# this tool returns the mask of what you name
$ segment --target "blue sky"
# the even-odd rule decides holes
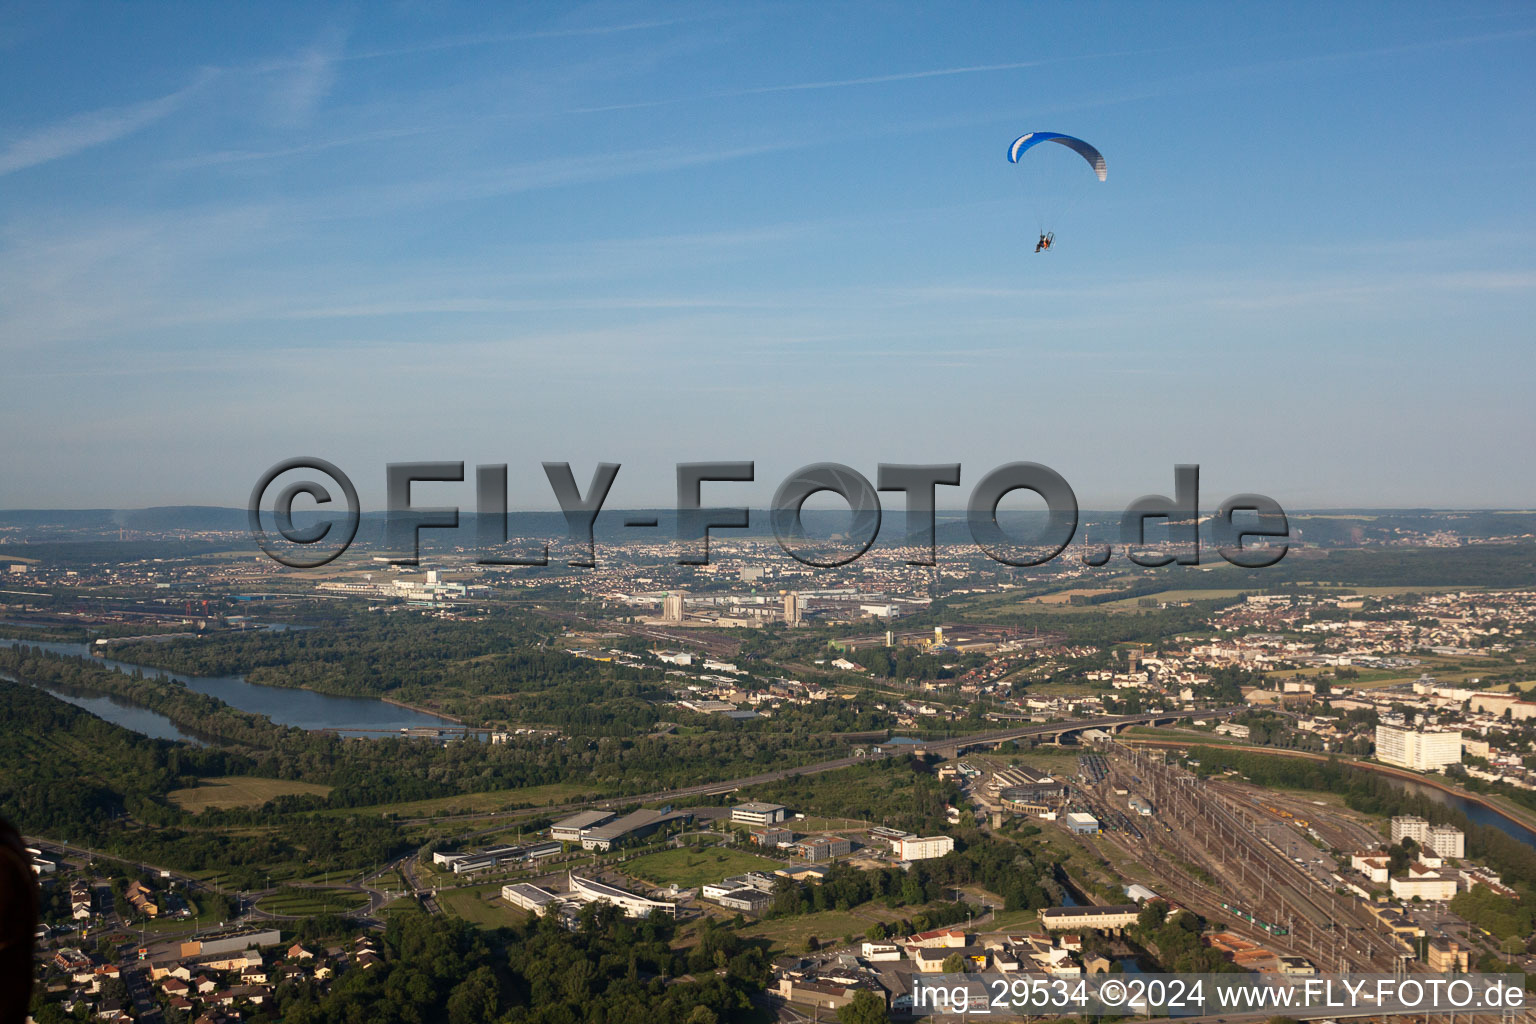
[[[610,505],[671,504],[677,461],[754,458],[759,478],[738,500],[763,505],[782,476],[806,462],[962,462],[962,492],[998,463],[1026,458],[1057,468],[1091,507],[1171,489],[1174,462],[1200,462],[1206,508],[1233,491],[1263,491],[1287,506],[1536,506],[1536,190],[1536,11],[1528,5],[1211,4],[508,6],[5,5],[0,13],[0,508],[242,504],[257,475],[283,457],[313,453],[343,466],[376,508],[388,461],[509,462],[513,507],[553,507],[538,462],[571,461],[583,485],[597,460],[624,462]],[[1065,131],[1093,140],[1108,157],[1105,185],[1058,146],[1033,170],[1007,164],[1006,145],[1025,130]],[[1032,253],[1041,209],[1056,217],[1057,252]],[[470,505],[471,485],[422,493]]]

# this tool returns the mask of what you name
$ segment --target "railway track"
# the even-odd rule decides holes
[[[1323,887],[1262,834],[1244,798],[1233,799],[1190,775],[1118,746],[1112,750],[1116,760],[1133,765],[1136,776],[1144,778],[1163,816],[1177,822],[1172,843],[1214,876],[1232,895],[1222,901],[1250,907],[1254,917],[1285,927],[1291,946],[1301,948],[1318,966],[1328,970],[1337,965],[1368,971],[1391,971],[1399,954],[1394,941],[1377,933],[1376,924],[1349,900]]]

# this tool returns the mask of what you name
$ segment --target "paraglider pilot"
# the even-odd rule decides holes
[[[1037,243],[1035,252],[1041,252],[1049,249],[1054,241],[1054,233],[1042,233]]]

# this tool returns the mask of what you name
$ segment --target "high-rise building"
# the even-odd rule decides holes
[[[1436,825],[1428,828],[1426,844],[1438,857],[1461,859],[1465,857],[1465,837],[1461,830],[1449,825]]]
[[[1386,763],[1421,771],[1438,771],[1448,765],[1460,763],[1462,751],[1461,733],[1457,730],[1417,730],[1406,727],[1381,724],[1376,727],[1376,757]]]
[[[1430,823],[1425,818],[1414,816],[1395,816],[1391,819],[1390,832],[1392,844],[1399,844],[1403,838],[1411,838],[1416,842],[1422,845],[1426,842]]]
[[[783,603],[785,624],[796,627],[802,623],[802,610],[800,596],[797,592],[792,591],[785,594]]]
[[[1391,839],[1394,844],[1400,843],[1404,838],[1411,838],[1426,851],[1442,858],[1465,858],[1464,832],[1450,825],[1431,825],[1425,818],[1414,816],[1396,816],[1391,819]]]
[[[684,620],[687,591],[673,591],[668,593],[664,600],[663,617],[666,621],[680,623]]]

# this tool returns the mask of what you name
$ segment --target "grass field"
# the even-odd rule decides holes
[[[333,787],[295,781],[245,777],[217,777],[203,779],[198,786],[173,791],[168,794],[170,799],[185,810],[196,813],[210,807],[218,809],[257,806],[280,796],[311,794],[327,797]]]
[[[659,886],[674,884],[684,888],[696,888],[706,883],[719,881],[726,877],[752,871],[772,872],[785,866],[782,862],[767,859],[745,851],[719,847],[697,848],[685,847],[651,853],[623,863],[622,868],[625,873]]]
[[[1026,752],[1016,753],[1002,753],[994,752],[967,755],[962,759],[969,763],[992,770],[1016,765],[1033,767],[1050,772],[1075,772],[1077,761],[1082,752],[1080,748],[1066,749],[1040,747]]]
[[[369,901],[365,895],[348,890],[328,889],[315,890],[284,887],[274,894],[258,901],[258,907],[268,913],[299,916],[307,916],[328,913],[342,913],[365,905]]]
[[[1059,591],[1028,599],[1027,603],[1050,605],[1062,605],[1070,603],[1072,597],[1079,596],[1089,597],[1112,592],[1111,588],[1075,588],[1075,589]]]
[[[1203,589],[1185,588],[1162,591],[1115,600],[1096,606],[1099,610],[1110,611],[1118,611],[1141,610],[1140,601],[1147,600],[1165,602],[1203,601],[1236,598],[1239,594],[1253,592],[1253,587],[1245,590],[1235,589]]]
[[[526,921],[529,913],[500,900],[500,886],[488,887],[477,887],[441,892],[437,898],[445,911],[478,926],[495,928]]]
[[[1069,697],[1090,695],[1095,692],[1095,688],[1085,681],[1079,682],[1058,681],[1041,684],[1028,684],[1029,667],[1025,667],[1014,673],[1009,678],[1016,682],[1024,682],[1027,686],[1030,695],[1042,697],[1057,696]]]
[[[844,936],[851,935],[862,938],[872,923],[909,919],[922,912],[921,907],[906,907],[893,910],[880,904],[870,903],[849,911],[831,911],[758,923],[741,930],[740,934],[746,939],[759,938],[769,941],[771,954],[803,951],[807,938],[814,936],[822,943],[841,942]]]
[[[984,924],[977,926],[979,930],[986,932],[1028,932],[1037,930],[1039,923],[1039,912],[1034,910],[1000,911]]]
[[[403,818],[430,817],[440,812],[447,814],[497,811],[520,806],[540,806],[576,802],[601,794],[596,788],[578,783],[556,783],[540,786],[460,795],[326,811],[325,814],[395,814]]]

